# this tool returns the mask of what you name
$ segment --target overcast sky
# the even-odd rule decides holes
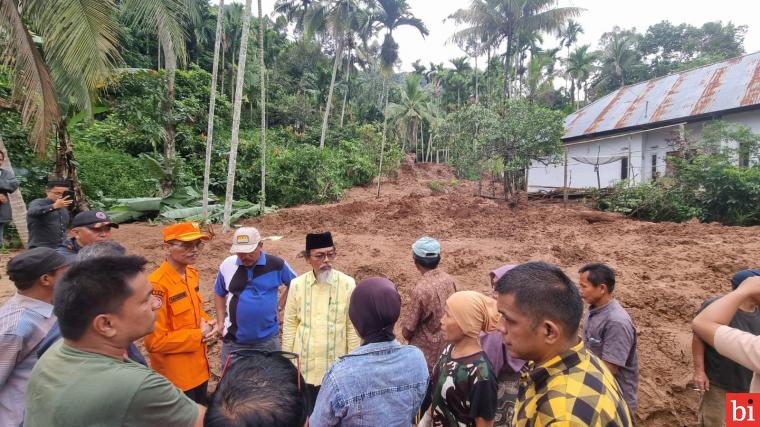
[[[748,53],[760,50],[760,25],[757,21],[760,14],[760,0],[720,0],[719,2],[702,0],[559,0],[560,6],[573,6],[586,9],[577,19],[586,31],[580,36],[579,44],[590,44],[594,47],[602,34],[612,29],[615,25],[625,28],[635,27],[639,32],[644,32],[648,26],[667,19],[675,24],[684,23],[700,26],[705,22],[718,20],[731,21],[737,25],[748,25],[744,46]],[[419,58],[426,65],[431,62],[448,64],[449,59],[465,55],[456,45],[448,43],[449,38],[457,29],[451,21],[445,19],[453,12],[470,4],[470,0],[407,0],[414,15],[423,20],[431,33],[424,40],[417,31],[403,28],[394,31],[394,37],[399,45],[403,71],[411,70],[411,63]],[[274,0],[263,0],[264,14],[270,14],[273,10]],[[545,44],[557,45],[550,37],[545,37]],[[253,14],[256,15],[256,1],[253,1]],[[237,3],[245,3],[241,0],[232,0]]]

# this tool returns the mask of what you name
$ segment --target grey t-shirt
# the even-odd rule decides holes
[[[705,367],[705,371],[710,383],[724,389],[729,392],[748,392],[753,375],[752,371],[729,359],[721,355],[712,347],[705,343],[704,361]],[[754,312],[746,312],[739,309],[729,324],[730,327],[756,335],[760,335],[760,308],[756,308]],[[700,308],[699,313],[720,297],[716,296],[705,301]]]
[[[103,355],[77,350],[59,341],[45,353],[33,370],[27,391],[24,427],[87,426],[143,426],[184,427],[193,426],[198,416],[198,406],[164,377],[152,370],[127,358],[120,361]]]
[[[605,361],[619,367],[618,372],[614,375],[632,414],[637,406],[637,396],[639,377],[639,363],[638,363],[636,330],[630,317],[617,300],[613,299],[606,305],[599,307],[591,307],[585,315],[583,339],[585,344],[596,356]]]

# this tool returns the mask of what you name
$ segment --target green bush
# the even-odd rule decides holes
[[[630,186],[626,180],[609,189],[601,190],[593,189],[594,198],[597,209],[606,211],[617,212],[636,218],[654,221],[676,221],[680,222],[702,217],[702,210],[683,194],[670,187],[656,183],[646,183]]]
[[[684,187],[694,194],[695,203],[702,211],[701,219],[708,222],[715,221],[731,225],[751,225],[760,224],[760,164],[745,168],[738,167],[732,164],[730,157],[721,155],[715,155],[711,156],[703,155],[682,163],[678,168],[679,181],[683,183]]]
[[[119,151],[98,147],[88,143],[80,143],[75,144],[75,150],[79,165],[79,178],[85,193],[88,197],[97,199],[101,197],[118,198],[146,197],[155,195],[158,189],[156,180],[152,177],[149,169],[144,161]]]
[[[674,161],[674,176],[661,179],[654,183],[646,183],[630,186],[625,182],[620,183],[606,193],[596,192],[595,201],[598,209],[623,213],[631,217],[655,221],[685,221],[695,217],[704,222],[718,222],[728,225],[760,225],[760,164],[747,168],[741,168],[733,165],[729,158],[721,155],[700,155],[684,161]]]
[[[33,148],[28,142],[28,129],[24,129],[21,125],[20,113],[14,111],[3,111],[0,115],[0,135],[6,148],[15,173],[19,182],[24,200],[29,201],[43,196],[48,176],[52,168],[52,162],[39,159],[36,155]]]

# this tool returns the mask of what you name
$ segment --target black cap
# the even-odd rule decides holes
[[[8,263],[7,267],[7,271],[9,279],[14,282],[27,282],[36,280],[43,275],[69,264],[70,260],[66,257],[53,249],[45,247],[37,247],[13,257]]]
[[[115,228],[118,228],[118,224],[111,222],[109,218],[105,212],[99,211],[83,211],[76,215],[73,220],[71,226],[72,228],[86,226],[99,223],[105,223]]]
[[[333,247],[334,245],[330,231],[322,233],[311,233],[306,235],[306,245],[305,249],[307,250],[324,248]]]

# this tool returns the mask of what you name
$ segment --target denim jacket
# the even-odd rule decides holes
[[[332,366],[324,377],[314,410],[309,420],[309,425],[313,427],[332,426],[409,426],[420,406],[426,392],[429,377],[426,362],[423,354],[417,347],[401,344],[396,340],[388,342],[372,343],[361,346],[350,353],[342,357]]]

